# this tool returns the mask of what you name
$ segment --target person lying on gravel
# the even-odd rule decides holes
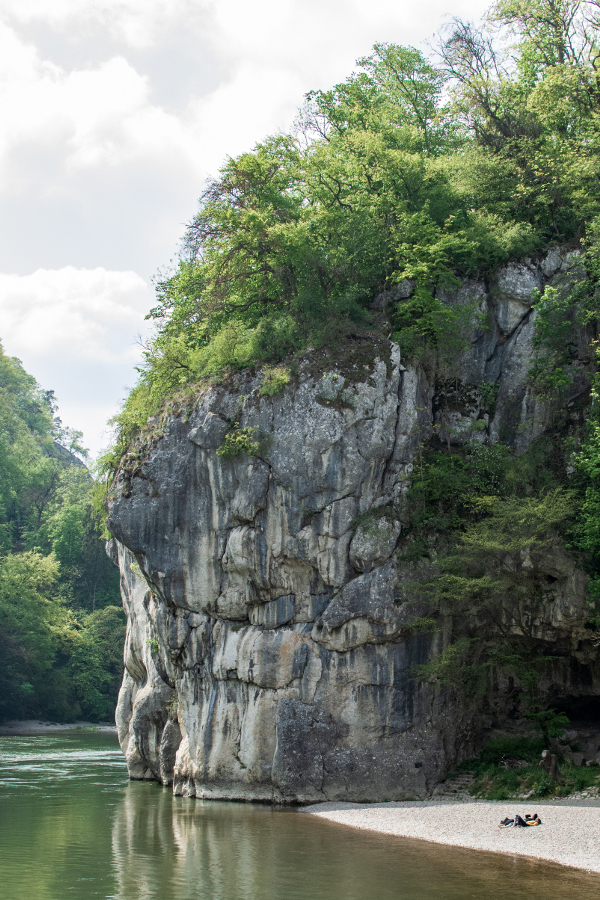
[[[517,813],[513,819],[507,817],[500,823],[499,827],[503,828],[512,827],[523,827],[540,825],[542,824],[536,812],[532,815],[526,814],[524,819]]]
[[[541,825],[542,823],[537,813],[534,813],[533,816],[526,814],[525,817],[525,821],[527,826],[534,826]]]

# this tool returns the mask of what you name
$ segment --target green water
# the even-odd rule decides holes
[[[33,737],[0,737],[0,897],[4,900],[87,900],[102,898],[129,900],[386,900],[512,900],[528,895],[544,900],[585,900],[600,897],[600,878],[527,859],[474,852],[355,831],[288,810],[256,805],[183,800],[154,784],[128,782],[122,757],[113,735],[75,732]]]

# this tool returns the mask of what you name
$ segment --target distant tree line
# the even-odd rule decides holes
[[[17,359],[7,356],[0,345],[0,720],[41,716],[64,721],[80,717],[99,720],[113,716],[122,670],[125,617],[120,604],[118,571],[106,556],[97,518],[92,510],[93,477],[83,461],[87,456],[80,443],[81,434],[63,427],[57,415],[53,391],[43,391]]]

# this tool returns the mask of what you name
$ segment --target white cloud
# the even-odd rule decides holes
[[[140,358],[140,349],[134,344],[135,334],[149,331],[143,317],[150,305],[152,295],[146,282],[133,271],[111,272],[102,268],[83,270],[69,266],[59,270],[38,270],[30,275],[23,276],[0,273],[0,301],[1,337],[13,354],[26,356],[70,358],[74,363],[82,359],[106,363],[127,361],[133,364]]]
[[[64,182],[72,171],[151,161],[165,174],[183,166],[196,184],[226,156],[249,146],[265,134],[289,126],[307,89],[326,86],[349,75],[357,56],[364,55],[375,40],[417,43],[438,27],[446,8],[446,0],[431,0],[425,9],[413,7],[402,9],[396,0],[333,0],[253,0],[111,0],[0,0],[5,20],[0,26],[0,120],[4,124],[0,149],[0,182],[9,190],[21,189],[34,174],[27,171],[27,148],[33,146],[59,158]],[[142,74],[121,51],[90,67],[67,69],[43,57],[32,43],[18,32],[18,24],[35,20],[64,29],[74,41],[83,20],[99,32],[127,25],[127,33],[143,35],[157,43],[166,24],[195,32],[199,59],[208,53],[224,67],[218,87],[203,90],[202,80],[190,83],[187,101],[177,109],[168,109],[152,101],[152,75]],[[457,0],[456,12],[484,8],[483,0]],[[56,165],[53,169],[53,190],[61,190],[56,181]]]
[[[115,38],[123,41],[134,47],[146,47],[157,41],[165,27],[185,17],[195,17],[200,9],[211,6],[211,0],[143,0],[0,0],[0,11],[15,22],[24,23],[42,21],[49,24],[58,30],[78,28],[83,30],[91,28],[104,28]]]
[[[68,179],[69,171],[123,165],[142,160],[154,160],[155,164],[167,168],[174,163],[192,168],[197,152],[195,135],[181,119],[151,102],[148,78],[142,75],[122,56],[113,57],[95,68],[67,72],[55,64],[41,59],[35,48],[18,37],[12,29],[0,23],[0,119],[4,124],[0,141],[0,186],[11,191],[22,188],[30,179],[39,177],[39,170],[28,171],[26,149],[31,147],[46,155],[58,154],[63,179]],[[47,187],[57,191],[57,184]]]
[[[106,423],[115,415],[117,404],[111,397],[109,402],[96,402],[87,398],[82,401],[74,401],[67,395],[66,400],[64,386],[55,380],[51,382],[55,387],[58,400],[58,414],[63,424],[83,433],[82,445],[90,452],[89,462],[96,460],[109,446],[114,436],[112,427]]]
[[[133,271],[108,271],[104,269],[77,269],[70,266],[57,270],[38,270],[27,276],[0,274],[0,338],[6,353],[19,358],[44,389],[54,389],[58,398],[60,415],[65,423],[84,432],[85,442],[95,456],[108,442],[106,423],[136,380],[134,366],[141,361],[142,349],[138,338],[147,336],[152,326],[143,319],[152,302],[152,293],[148,284]]]

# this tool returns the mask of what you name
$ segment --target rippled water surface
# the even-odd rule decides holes
[[[0,897],[6,900],[88,900],[113,897],[121,900],[396,900],[515,900],[527,895],[544,900],[599,900],[600,878],[530,860],[443,847],[356,831],[290,811],[255,805],[184,800],[152,783],[129,783],[115,736],[104,734],[65,732],[54,735],[0,738]]]

